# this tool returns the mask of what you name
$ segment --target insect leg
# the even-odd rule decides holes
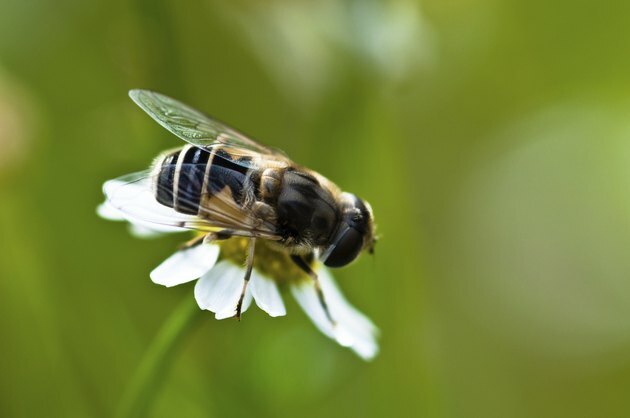
[[[320,304],[325,312],[326,316],[333,326],[337,323],[332,317],[329,310],[317,275],[310,266],[301,256],[297,255],[291,255],[291,258],[294,263],[314,280],[315,287]]]
[[[248,284],[250,279],[253,266],[256,237],[252,237],[249,242],[248,252],[246,262],[246,271],[244,279],[243,286],[240,297],[237,304],[236,313],[236,318],[240,321],[242,306]]]

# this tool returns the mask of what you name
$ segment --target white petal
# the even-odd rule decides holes
[[[219,253],[219,246],[212,244],[203,243],[190,248],[178,251],[163,262],[149,274],[153,282],[169,287],[192,281],[200,277],[210,270],[216,263]]]
[[[149,239],[158,237],[163,235],[165,233],[158,230],[150,228],[144,225],[138,223],[130,222],[128,228],[130,234],[137,238],[145,239]]]
[[[286,310],[281,296],[279,292],[275,281],[260,274],[255,270],[253,270],[249,286],[257,305],[263,310],[273,317],[282,316],[286,315]]]
[[[329,337],[333,339],[333,327],[331,323],[328,319],[319,301],[314,284],[313,280],[304,281],[291,286],[291,291],[297,302],[314,323],[319,330]]]
[[[306,281],[292,287],[292,291],[297,301],[319,329],[328,336],[335,339],[340,345],[349,347],[365,360],[371,360],[378,352],[378,345],[376,341],[378,330],[370,320],[348,303],[337,287],[327,269],[321,268],[318,272],[319,280],[331,315],[335,321],[335,327],[331,324],[319,302],[313,281]]]
[[[200,308],[215,312],[216,319],[223,319],[236,316],[236,307],[243,287],[244,269],[228,261],[222,261],[200,278],[197,282],[195,288],[195,297]],[[251,303],[251,292],[249,289],[245,297],[242,311],[244,312]]]
[[[377,355],[379,348],[376,339],[379,333],[378,329],[369,319],[350,304],[345,298],[335,283],[329,271],[325,268],[321,268],[318,272],[320,283],[332,316],[337,322],[334,332],[336,340],[342,345],[351,347],[357,354],[366,360],[370,360]]]
[[[121,221],[125,220],[125,218],[122,213],[122,212],[117,209],[108,202],[107,201],[97,206],[97,214],[104,219],[116,221]]]

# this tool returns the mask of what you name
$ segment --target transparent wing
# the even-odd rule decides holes
[[[129,95],[133,101],[162,126],[183,140],[198,147],[208,149],[218,145],[229,148],[232,154],[245,150],[261,154],[269,159],[289,161],[287,157],[279,150],[264,146],[248,138],[244,135],[231,128],[176,100],[162,94],[146,90],[130,90]]]
[[[275,224],[257,218],[249,211],[240,207],[227,193],[218,193],[209,198],[206,193],[200,194],[193,191],[202,189],[203,185],[194,183],[204,181],[199,178],[190,178],[186,189],[182,189],[177,198],[177,204],[181,207],[201,207],[198,215],[189,215],[181,213],[170,207],[163,205],[156,200],[156,193],[152,171],[148,170],[130,174],[106,182],[103,187],[108,203],[130,222],[145,225],[154,225],[163,228],[177,228],[207,232],[222,232],[234,235],[252,237],[259,237],[272,240],[281,239],[275,232]]]

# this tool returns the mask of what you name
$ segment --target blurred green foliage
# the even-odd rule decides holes
[[[627,116],[630,109],[630,3],[617,1],[374,1],[147,1],[7,0],[0,8],[0,416],[111,416],[154,335],[183,298],[192,298],[192,285],[167,290],[151,283],[147,273],[176,247],[178,238],[139,242],[122,228],[95,216],[103,180],[146,167],[160,150],[181,144],[133,105],[125,93],[131,88],[149,88],[177,97],[288,153],[294,160],[317,170],[372,203],[382,237],[374,260],[367,256],[335,274],[349,299],[382,328],[382,353],[368,365],[321,335],[288,297],[288,317],[273,319],[254,309],[239,323],[205,315],[186,342],[161,387],[151,417],[325,416],[528,417],[627,417],[630,410],[630,123]]]

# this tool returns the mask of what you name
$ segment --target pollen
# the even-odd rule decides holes
[[[260,273],[274,280],[280,285],[290,284],[305,280],[310,279],[307,274],[300,269],[291,259],[288,253],[275,248],[266,241],[259,239],[256,243],[253,267]],[[244,266],[246,262],[246,257],[249,239],[240,237],[233,237],[226,240],[217,242],[221,246],[220,259],[229,260],[240,266]]]

